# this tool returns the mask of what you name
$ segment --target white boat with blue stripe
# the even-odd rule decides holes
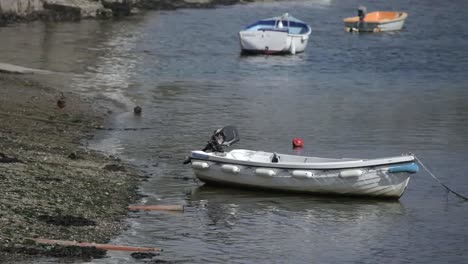
[[[263,19],[249,25],[239,32],[239,36],[242,53],[247,54],[295,54],[304,51],[307,45],[309,37],[311,33],[311,27],[304,22],[286,13],[281,16]]]
[[[217,184],[268,189],[276,190],[351,196],[366,196],[397,199],[402,196],[408,184],[411,174],[418,172],[419,168],[415,161],[415,157],[410,154],[392,157],[372,159],[336,159],[291,155],[260,151],[240,149],[235,149],[225,153],[223,147],[229,146],[239,140],[236,127],[229,126],[224,128],[216,130],[205,148],[201,151],[193,151],[185,163],[190,163],[196,176],[204,182]]]

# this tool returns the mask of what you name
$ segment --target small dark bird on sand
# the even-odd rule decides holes
[[[66,103],[64,94],[63,93],[62,91],[60,94],[59,100],[58,98],[57,102],[57,106],[59,109],[63,109],[64,108]]]

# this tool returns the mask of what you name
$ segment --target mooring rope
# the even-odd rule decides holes
[[[430,175],[441,185],[448,191],[454,194],[460,198],[466,200],[468,200],[468,198],[456,192],[443,183],[431,172],[429,170],[421,161],[418,157],[414,156],[415,158],[425,170]]]

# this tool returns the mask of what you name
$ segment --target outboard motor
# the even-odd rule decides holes
[[[235,143],[239,141],[239,135],[236,127],[232,126],[225,126],[227,127],[216,129],[207,144],[203,149],[203,151],[220,152],[224,152],[223,147],[228,147]],[[191,157],[186,157],[182,164],[187,164],[191,162]]]
[[[227,147],[239,141],[239,135],[236,127],[232,126],[225,126],[227,127],[216,129],[207,144],[203,150],[204,151],[220,152],[224,152],[224,151],[223,147]]]
[[[367,10],[365,6],[359,6],[358,11],[358,15],[360,23],[361,22],[363,22],[367,12]]]

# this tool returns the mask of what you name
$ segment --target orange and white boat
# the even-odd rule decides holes
[[[365,12],[365,7],[364,9],[360,8],[358,11],[358,16],[345,18],[344,21],[345,26],[345,30],[349,32],[375,32],[392,31],[401,30],[408,15],[406,12],[379,11],[372,12],[368,13]]]

